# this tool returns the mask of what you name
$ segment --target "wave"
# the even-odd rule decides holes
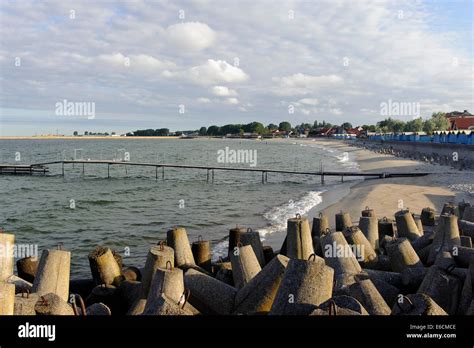
[[[272,208],[263,214],[263,216],[269,223],[264,227],[257,229],[260,235],[262,241],[265,240],[266,235],[279,232],[282,233],[286,231],[288,219],[294,217],[298,213],[303,215],[310,211],[314,207],[322,202],[322,198],[321,194],[325,191],[311,191],[303,196],[301,199],[295,202],[290,200],[289,202]],[[212,259],[215,261],[221,257],[227,256],[228,244],[228,240],[224,240],[214,245]]]
[[[269,223],[266,227],[258,229],[259,233],[264,241],[265,235],[277,232],[281,232],[286,230],[288,219],[295,216],[297,213],[304,215],[314,207],[322,202],[322,198],[321,194],[325,191],[311,191],[303,196],[299,201],[294,202],[290,200],[289,202],[273,208],[266,212],[263,216]]]
[[[349,155],[347,152],[345,152],[340,155],[336,156],[337,159],[338,157],[339,162],[344,163],[349,161],[350,160]]]

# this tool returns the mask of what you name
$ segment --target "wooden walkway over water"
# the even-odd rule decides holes
[[[340,177],[343,183],[345,177],[383,178],[427,176],[431,173],[419,172],[391,173],[389,172],[354,172],[332,171],[298,171],[244,167],[234,167],[214,166],[196,165],[174,164],[138,162],[105,160],[59,160],[28,165],[0,165],[0,173],[9,174],[31,174],[40,173],[45,174],[49,171],[47,166],[58,164],[62,166],[62,175],[65,176],[65,165],[71,164],[74,165],[82,165],[82,170],[84,174],[86,164],[107,165],[107,177],[110,178],[110,166],[116,165],[127,166],[132,166],[151,167],[155,168],[155,175],[157,180],[161,170],[161,178],[165,179],[165,168],[182,169],[195,169],[207,171],[207,181],[214,181],[214,171],[221,171],[250,172],[257,173],[261,173],[263,183],[267,182],[269,173],[276,174],[319,176],[323,185],[325,176],[336,176]]]

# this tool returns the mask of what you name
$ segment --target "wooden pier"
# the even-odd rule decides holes
[[[32,165],[16,165],[4,164],[0,164],[0,174],[17,175],[36,175],[34,174],[44,175],[49,172],[48,168],[44,166],[38,165],[40,166]]]
[[[315,171],[297,171],[259,168],[253,168],[214,166],[193,165],[137,162],[105,160],[63,160],[61,161],[55,161],[33,164],[29,166],[25,166],[33,169],[40,168],[41,170],[48,169],[44,166],[59,164],[62,166],[62,175],[65,176],[65,165],[71,164],[74,165],[82,165],[82,170],[84,174],[86,164],[94,164],[107,165],[107,177],[110,178],[110,166],[114,165],[152,167],[155,168],[155,176],[157,180],[160,175],[163,180],[165,177],[165,168],[184,169],[195,169],[207,171],[207,181],[214,181],[214,171],[229,171],[248,172],[261,173],[263,183],[268,182],[268,173],[278,174],[320,176],[322,185],[326,176],[337,176],[341,178],[342,183],[345,177],[383,178],[404,177],[413,177],[429,175],[431,173],[419,172],[400,173],[378,172],[353,172]]]

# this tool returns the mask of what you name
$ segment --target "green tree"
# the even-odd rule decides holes
[[[432,119],[434,123],[436,132],[437,131],[444,131],[449,129],[450,125],[449,120],[445,117],[445,113],[442,112],[432,113]]]
[[[267,127],[267,128],[269,131],[273,131],[278,129],[278,126],[272,123],[270,123]]]
[[[74,131],[73,134],[74,136],[78,136],[78,131]]]
[[[404,131],[409,132],[418,132],[422,131],[423,127],[423,121],[421,117],[420,117],[407,122],[404,127]]]
[[[205,127],[201,127],[199,130],[199,135],[201,136],[205,136],[207,133],[207,128]]]
[[[279,130],[282,131],[287,131],[287,132],[291,131],[292,128],[290,123],[286,121],[284,121],[279,124]]]
[[[434,120],[432,119],[428,119],[423,122],[423,131],[430,135],[433,134],[433,130],[434,131],[436,126]]]
[[[207,130],[207,135],[214,136],[219,135],[219,127],[214,125],[212,126],[210,126]]]
[[[340,126],[345,129],[353,128],[351,123],[347,122],[345,122]]]

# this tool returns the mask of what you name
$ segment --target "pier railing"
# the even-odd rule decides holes
[[[268,182],[268,173],[277,174],[320,176],[322,185],[326,176],[337,176],[341,178],[342,183],[346,177],[381,178],[408,177],[425,176],[431,174],[424,172],[405,172],[401,173],[379,172],[355,172],[333,171],[324,171],[322,168],[318,171],[296,171],[265,168],[250,168],[200,165],[172,164],[122,161],[104,160],[59,160],[25,165],[0,165],[0,173],[2,173],[2,168],[5,174],[33,174],[41,173],[45,174],[49,171],[47,166],[58,164],[62,165],[62,175],[65,176],[65,166],[69,164],[76,165],[82,165],[82,171],[85,172],[85,164],[107,165],[107,177],[110,178],[110,166],[117,165],[149,167],[155,168],[155,176],[158,180],[161,170],[161,179],[165,178],[165,168],[184,169],[195,169],[207,171],[207,181],[214,181],[214,175],[215,171],[225,171],[246,172],[261,173],[263,183]]]

